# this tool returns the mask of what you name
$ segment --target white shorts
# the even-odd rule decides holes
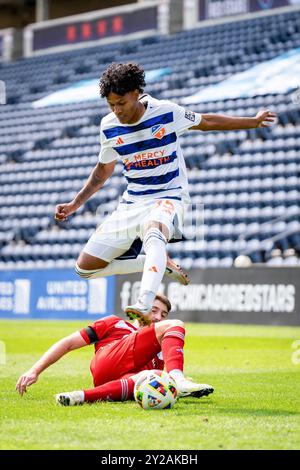
[[[92,235],[83,250],[86,253],[103,260],[109,262],[127,252],[137,238],[143,241],[144,232],[144,228],[147,223],[154,221],[164,224],[169,229],[169,239],[174,238],[181,239],[183,227],[184,211],[184,204],[180,201],[172,199],[159,199],[157,200],[146,200],[136,203],[128,204],[121,202],[113,213],[105,219]]]

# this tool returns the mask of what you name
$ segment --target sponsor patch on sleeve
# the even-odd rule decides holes
[[[195,113],[191,111],[187,110],[185,112],[185,118],[193,122],[195,122]]]

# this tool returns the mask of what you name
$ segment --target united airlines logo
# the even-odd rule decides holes
[[[159,125],[156,125],[151,128],[151,132],[154,137],[160,139],[162,139],[166,133],[166,129],[165,128],[162,124],[157,124]]]
[[[14,314],[21,314],[28,315],[30,311],[31,281],[28,279],[24,279],[15,279],[14,281],[10,281],[0,282],[0,312],[3,311],[10,312]]]

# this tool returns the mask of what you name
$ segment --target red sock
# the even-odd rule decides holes
[[[184,347],[185,329],[178,326],[173,326],[175,327],[168,328],[164,334],[161,344],[162,353],[167,372],[176,369],[183,371],[184,358],[183,347]]]
[[[133,399],[134,381],[130,379],[121,379],[109,382],[89,390],[84,390],[84,402],[92,402],[100,400],[105,401],[123,401]]]

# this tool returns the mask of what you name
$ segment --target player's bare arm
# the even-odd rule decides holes
[[[76,211],[80,207],[96,192],[102,187],[107,180],[112,174],[114,170],[115,166],[115,161],[105,164],[99,163],[95,166],[83,188],[81,190],[71,202],[57,205],[55,209],[55,219],[58,220],[63,221],[67,220],[67,217]]]
[[[255,117],[236,117],[218,114],[202,114],[202,118],[200,124],[196,126],[191,127],[192,130],[212,131],[217,130],[239,130],[256,128],[261,127],[268,127],[275,122],[276,118],[276,113],[272,112],[268,110],[262,110],[257,113]]]
[[[69,352],[73,350],[81,348],[87,345],[87,344],[82,337],[79,332],[76,332],[62,339],[50,347],[44,354],[28,371],[21,375],[17,382],[16,386],[16,390],[20,393],[21,396],[26,392],[28,387],[37,382],[39,375],[46,369],[51,365],[58,361],[62,357]]]

